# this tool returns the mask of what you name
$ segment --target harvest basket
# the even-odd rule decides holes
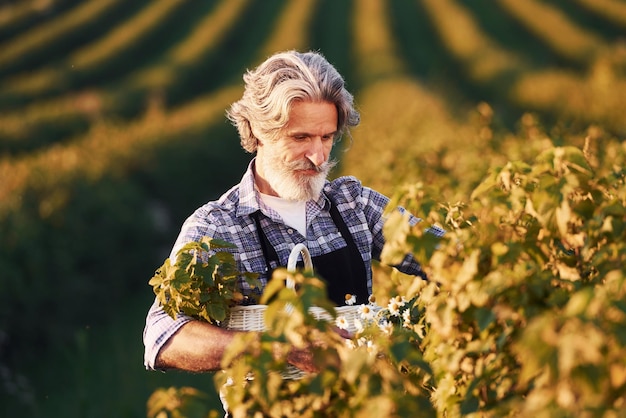
[[[266,331],[264,315],[268,305],[257,305],[238,306],[232,307],[224,323],[224,325],[227,329],[243,331]],[[302,254],[305,269],[312,271],[313,269],[311,256],[306,246],[302,244],[297,244],[292,250],[289,257],[287,267],[288,271],[295,272],[298,259]],[[359,306],[343,306],[335,308],[338,316],[343,316],[347,321],[347,330],[351,332],[356,332],[355,320],[360,316]],[[303,377],[306,373],[289,364],[286,369],[280,373],[284,379],[298,379]],[[312,307],[309,312],[317,319],[331,321],[333,320],[332,316],[325,310],[321,308]],[[288,282],[288,286],[294,286]]]

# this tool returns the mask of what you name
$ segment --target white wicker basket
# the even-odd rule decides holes
[[[228,329],[244,331],[262,331],[266,330],[264,319],[264,314],[268,305],[249,305],[247,306],[236,306],[231,309],[228,316],[224,322],[224,326]],[[301,254],[304,262],[305,269],[313,271],[312,261],[310,254],[306,246],[302,244],[297,244],[292,250],[289,257],[287,267],[288,271],[293,272],[296,270],[296,265],[299,257]],[[347,321],[347,330],[351,332],[356,332],[355,319],[359,318],[359,306],[342,306],[335,308],[338,316],[343,316]],[[284,379],[298,379],[303,377],[305,373],[294,366],[290,365],[281,373]],[[332,316],[325,310],[321,308],[313,307],[309,312],[317,319],[331,321],[333,320]],[[287,283],[288,287],[294,284]]]

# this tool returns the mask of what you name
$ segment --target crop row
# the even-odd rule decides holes
[[[0,75],[4,76],[28,69],[31,70],[42,64],[47,60],[55,61],[59,58],[55,54],[91,39],[103,36],[109,25],[116,23],[115,16],[133,10],[119,0],[91,0],[81,4],[55,19],[24,32],[14,39],[4,42],[0,47]],[[80,37],[76,37],[76,33],[81,33]]]
[[[22,1],[11,1],[3,3],[0,7],[0,39],[7,39],[36,27],[45,23],[59,14],[74,6],[75,1],[71,0],[49,0],[45,1],[37,0],[24,0]]]
[[[0,94],[13,110],[0,115],[0,148],[10,152],[27,150],[71,136],[86,129],[95,117],[120,117],[127,108],[127,115],[136,115],[146,101],[146,92],[156,91],[170,101],[170,93],[182,84],[189,83],[187,69],[206,68],[206,55],[233,24],[234,15],[253,6],[235,2],[232,6],[222,5],[206,11],[206,19],[196,19],[196,30],[190,30],[150,65],[129,72],[114,83],[98,81],[110,66],[104,62],[119,63],[134,39],[151,39],[146,33],[170,21],[161,22],[166,10],[174,4],[163,5],[154,4],[100,41],[88,44],[68,58],[64,67],[50,67],[22,78],[5,80],[5,89]],[[555,87],[550,86],[560,69],[538,69],[528,57],[496,41],[494,35],[483,30],[472,13],[458,2],[445,1],[440,4],[428,1],[423,5],[436,25],[435,29],[454,61],[460,61],[470,78],[469,83],[500,92],[502,80],[509,81],[512,73],[518,83],[506,88],[512,94],[500,93],[500,101],[545,112],[560,108],[560,115],[581,117],[588,122],[595,120],[611,124],[612,128],[621,129],[617,115],[605,116],[615,100],[593,87],[596,67],[592,67],[588,74],[563,71]],[[525,18],[531,10],[537,21],[556,15],[560,17],[549,27],[554,28],[557,23],[565,26],[548,34],[570,33],[567,38],[558,36],[560,44],[569,46],[572,51],[588,50],[592,44],[594,52],[603,48],[596,37],[570,23],[548,5],[525,1],[512,6],[504,1],[500,3],[526,25],[531,23]],[[590,113],[580,107],[563,101],[564,89],[569,89],[573,83],[582,87],[578,103],[591,99],[610,104]],[[278,24],[285,32],[275,35],[307,46],[312,43],[294,38],[297,19],[289,18],[292,25]],[[310,16],[317,5],[312,1],[288,5],[298,13]],[[68,84],[77,87],[96,86],[97,90],[84,94],[64,94]],[[608,72],[616,73],[616,65],[605,57],[598,66],[606,66]],[[52,93],[56,90],[63,95],[42,102],[39,94]],[[39,99],[28,107],[16,108],[16,101]],[[393,3],[382,8],[381,13],[388,13],[385,7],[394,9],[406,6]],[[274,49],[268,40],[268,49],[257,54],[260,59]],[[178,100],[186,100],[194,91],[187,89]],[[215,33],[206,32],[209,21],[216,27]],[[546,39],[546,43],[558,51],[558,43]],[[19,94],[20,86],[34,91]],[[399,32],[408,29],[394,27],[396,39]],[[539,89],[525,88],[528,84],[539,85]],[[385,60],[377,60],[373,65],[382,66]],[[376,43],[376,36],[364,41]],[[207,42],[208,37],[215,37],[213,42]],[[378,33],[373,27],[368,33]],[[537,71],[528,74],[529,67]],[[621,79],[619,73],[613,78]]]
[[[19,91],[18,72],[2,80],[0,135],[0,250],[0,327],[8,336],[10,353],[50,340],[67,341],[75,324],[86,325],[97,319],[92,306],[115,307],[139,287],[145,292],[152,263],[158,261],[186,214],[237,180],[249,158],[239,148],[235,130],[224,121],[224,109],[241,94],[241,73],[278,49],[319,49],[345,74],[362,116],[362,125],[353,132],[354,142],[346,138],[340,173],[358,175],[364,183],[389,194],[403,181],[439,185],[444,200],[463,199],[491,165],[504,161],[504,154],[525,158],[550,142],[529,114],[521,120],[523,134],[510,138],[496,135],[494,124],[500,106],[536,109],[547,115],[578,117],[586,124],[597,120],[616,130],[625,129],[617,107],[625,87],[619,64],[602,57],[589,65],[570,65],[572,60],[536,32],[529,50],[505,33],[506,25],[484,25],[485,13],[501,13],[517,25],[514,34],[531,32],[522,19],[507,11],[503,2],[464,2],[452,0],[397,1],[273,0],[217,0],[213,2],[153,2],[127,19],[102,20],[121,23],[107,35],[66,50],[62,62],[48,62],[36,47],[28,51],[34,62],[46,63],[32,75],[20,74],[22,81],[48,72],[58,77],[54,84],[41,83],[37,89]],[[50,25],[76,10],[72,9],[45,23]],[[61,45],[60,36],[49,39],[49,45]],[[498,106],[480,102],[483,96],[494,100]],[[577,100],[590,94],[592,101]]]
[[[224,123],[224,109],[241,95],[241,87],[228,83],[168,109],[157,100],[141,116],[125,122],[100,121],[94,123],[89,132],[68,141],[16,158],[0,160],[0,219],[2,282],[3,293],[0,297],[0,325],[8,339],[0,363],[10,360],[17,368],[30,352],[26,347],[52,340],[68,342],[75,327],[103,320],[102,313],[92,311],[94,305],[103,304],[114,310],[139,288],[145,291],[151,268],[163,254],[159,250],[171,243],[171,235],[191,209],[201,201],[219,193],[225,182],[236,181],[245,166],[247,157],[240,149],[235,130]],[[293,2],[294,6],[283,8],[276,21],[289,23],[292,38],[271,36],[284,31],[279,24],[268,35],[250,39],[250,44],[242,44],[248,52],[243,58],[248,64],[260,59],[255,51],[304,47],[311,15],[305,2]],[[9,320],[14,309],[25,311],[19,319]],[[45,314],[45,324],[38,320]]]
[[[572,61],[583,65],[594,61],[595,56],[611,48],[601,38],[590,31],[577,26],[560,10],[547,3],[534,0],[522,0],[518,1],[506,0],[497,0],[503,7],[526,27],[530,33],[541,39],[558,54]]]
[[[164,59],[154,65],[132,71],[113,85],[77,94],[68,94],[45,100],[41,100],[21,109],[5,112],[0,118],[0,136],[5,151],[11,152],[24,151],[43,145],[56,142],[64,137],[84,130],[96,119],[134,115],[145,105],[146,98],[152,91],[167,96],[183,83],[188,82],[185,76],[197,66],[204,68],[210,56],[218,46],[245,5],[246,1],[221,2],[213,13],[208,13],[191,30],[189,35],[166,51]],[[56,136],[54,126],[59,128]]]
[[[153,65],[131,71],[122,78],[85,91],[37,101],[27,107],[5,112],[0,117],[0,149],[12,154],[22,153],[84,132],[95,121],[110,119],[131,119],[143,111],[147,103],[156,95],[166,101],[168,106],[178,105],[198,94],[220,87],[224,82],[238,78],[245,67],[248,57],[264,40],[272,14],[276,14],[282,3],[278,1],[267,2],[263,5],[246,1],[221,1],[213,12],[207,14],[192,27],[189,34],[164,52],[164,56]],[[310,18],[310,13],[306,13],[307,2],[297,2],[285,14],[289,25],[305,25],[301,18]],[[294,35],[303,30],[292,27],[287,30],[291,35],[287,38],[296,46]],[[265,41],[266,50],[271,50],[277,41]],[[228,57],[236,47],[241,53],[235,57]],[[244,40],[240,35],[244,30],[248,35]]]
[[[44,152],[18,159],[6,159],[0,162],[0,175],[8,180],[0,186],[1,214],[6,210],[13,208],[20,201],[20,190],[26,189],[30,178],[39,178],[43,172],[46,180],[71,176],[97,178],[113,170],[113,163],[116,167],[135,166],[134,160],[140,159],[146,150],[155,146],[154,141],[162,137],[185,136],[185,129],[190,129],[199,124],[215,123],[215,113],[217,108],[221,116],[229,102],[223,100],[224,94],[218,91],[200,98],[167,113],[162,113],[162,109],[154,109],[155,113],[148,112],[144,117],[130,123],[119,126],[112,124],[97,124],[92,132],[67,144],[49,148]],[[309,17],[311,13],[301,13],[306,2],[297,2],[295,7],[285,9],[283,19],[293,35],[298,33],[292,29],[306,27],[303,20]],[[295,37],[284,38],[273,36],[265,48],[277,47],[296,48],[300,45],[294,42]],[[233,95],[232,88],[224,90],[232,92],[226,95],[231,102],[237,98]],[[154,119],[154,113],[163,116]],[[284,31],[279,24],[277,30]],[[300,40],[306,34],[302,32]]]
[[[603,18],[613,22],[622,28],[626,28],[626,3],[615,0],[575,0],[588,10],[599,15]]]
[[[195,2],[189,3],[183,0],[168,1],[158,0],[142,8],[135,15],[115,26],[113,30],[76,50],[69,52],[66,57],[59,62],[52,61],[42,68],[5,79],[2,84],[2,102],[12,101],[25,102],[60,93],[68,89],[74,89],[97,83],[103,78],[110,79],[126,71],[137,63],[137,58],[149,59],[152,55],[159,53],[164,37],[169,31],[163,29],[175,24],[180,19],[185,20],[203,13],[211,3]]]
[[[523,56],[514,54],[487,36],[475,22],[469,10],[459,3],[449,0],[433,1],[426,0],[423,4],[435,23],[436,29],[450,52],[463,67],[467,75],[474,82],[520,108],[539,111],[548,115],[552,114],[554,120],[561,118],[580,121],[584,124],[599,123],[618,133],[626,132],[626,126],[620,110],[626,96],[625,86],[621,73],[626,57],[626,52],[602,56],[593,61],[588,70],[582,74],[573,70],[554,68],[536,68],[526,61]],[[454,19],[447,18],[454,15]]]

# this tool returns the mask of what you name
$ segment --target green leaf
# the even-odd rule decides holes
[[[285,288],[285,281],[274,276],[267,284],[265,288],[261,298],[260,303],[264,304],[268,304],[268,302],[278,294],[281,290]]]
[[[404,214],[399,211],[393,211],[386,220],[383,228],[383,232],[385,239],[385,244],[382,251],[381,258],[382,262],[389,265],[396,265],[400,264],[408,253],[410,253],[410,249],[406,243],[406,239],[410,229],[408,214]]]
[[[423,233],[418,236],[412,235],[413,236],[408,236],[406,242],[410,246],[411,252],[417,260],[419,260],[423,263],[427,263],[431,259],[433,254],[441,244],[442,238],[430,233]]]
[[[495,321],[496,317],[495,313],[491,310],[486,308],[477,308],[474,312],[474,316],[481,332],[485,330]]]
[[[498,176],[502,168],[495,168],[490,171],[488,176],[475,188],[471,194],[470,199],[474,200],[493,191],[495,189],[499,190],[498,180]]]
[[[222,304],[214,303],[210,303],[212,304],[208,304],[206,308],[208,313],[211,318],[217,321],[223,321],[226,317],[226,309],[224,305]]]
[[[402,342],[397,342],[391,345],[390,350],[393,357],[396,361],[401,361],[405,359],[412,348],[413,348],[411,343],[407,341],[400,341]]]
[[[236,249],[237,247],[233,244],[229,242],[222,239],[205,236],[201,239],[201,243],[208,246],[208,248],[213,250],[220,249]]]
[[[460,411],[462,415],[468,415],[474,413],[478,411],[480,406],[479,401],[477,397],[472,394],[473,390],[478,379],[474,379],[468,388],[465,397],[461,403],[460,407]]]
[[[254,273],[246,272],[242,274],[242,276],[245,282],[252,288],[257,288],[257,289],[261,287],[261,283],[259,279],[259,273]]]

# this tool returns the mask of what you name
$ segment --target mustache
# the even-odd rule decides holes
[[[329,160],[317,166],[308,160],[299,160],[286,163],[287,168],[294,171],[301,170],[313,170],[319,173],[326,173],[336,166],[337,162],[336,160]]]

